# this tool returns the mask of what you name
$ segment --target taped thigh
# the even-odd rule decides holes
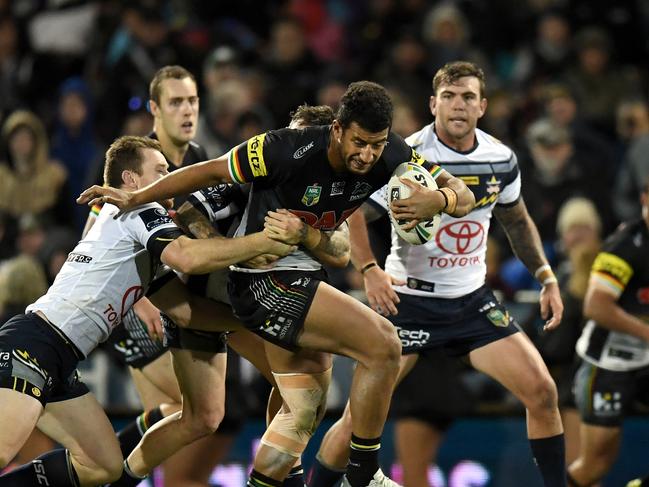
[[[326,396],[331,377],[331,367],[324,372],[317,374],[273,374],[284,401],[282,408],[271,422],[262,438],[262,443],[295,457],[299,457],[304,450],[309,440],[315,431],[326,410]]]

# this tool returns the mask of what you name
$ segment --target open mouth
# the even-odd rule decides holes
[[[188,122],[184,122],[181,126],[182,129],[188,131],[193,129],[194,125],[194,123],[189,121]]]

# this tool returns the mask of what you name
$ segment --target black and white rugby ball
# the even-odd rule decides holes
[[[439,189],[437,183],[428,170],[417,164],[410,162],[406,162],[399,165],[395,170],[389,181],[387,189],[387,202],[389,207],[393,200],[409,198],[411,190],[408,186],[401,182],[400,178],[404,178],[412,181],[433,190]],[[401,227],[408,221],[397,221],[390,210],[389,214],[392,225],[398,236],[410,244],[417,245],[423,244],[431,240],[437,232],[441,221],[441,216],[439,213],[432,219],[428,221],[423,221],[410,230],[405,230]]]

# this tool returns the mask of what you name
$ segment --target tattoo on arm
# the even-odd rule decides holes
[[[211,238],[219,235],[219,234],[209,220],[198,210],[188,202],[185,202],[179,209],[177,213],[177,218],[180,224],[193,235],[197,238]]]
[[[320,250],[325,253],[337,258],[345,255],[350,251],[349,232],[349,228],[347,222],[344,222],[340,227],[340,228],[333,232],[322,232],[322,240],[319,246]]]
[[[532,274],[541,266],[547,263],[547,259],[544,252],[540,236],[537,228],[528,213],[525,203],[521,197],[515,205],[508,207],[495,207],[493,213],[504,229],[514,253],[523,263]]]

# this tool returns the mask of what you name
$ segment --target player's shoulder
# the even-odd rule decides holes
[[[152,202],[137,207],[123,214],[118,220],[128,227],[134,227],[143,226],[148,231],[152,231],[161,226],[166,225],[173,224],[173,221],[167,209],[157,202]]]
[[[602,251],[613,253],[622,257],[626,257],[630,258],[637,254],[645,255],[646,251],[649,250],[649,234],[646,224],[642,218],[635,220],[621,223],[613,233],[605,241],[602,247]]]
[[[515,158],[514,151],[508,146],[497,138],[478,128],[475,130],[477,143],[476,155],[487,156],[494,160],[509,160]]]
[[[189,142],[188,152],[191,156],[191,163],[203,161],[208,159],[207,153],[204,147],[198,143],[194,141]]]
[[[313,126],[300,129],[284,128],[271,130],[262,135],[266,143],[279,143],[294,148],[294,155],[296,159],[303,158],[310,150],[319,148],[327,143],[330,126]]]

